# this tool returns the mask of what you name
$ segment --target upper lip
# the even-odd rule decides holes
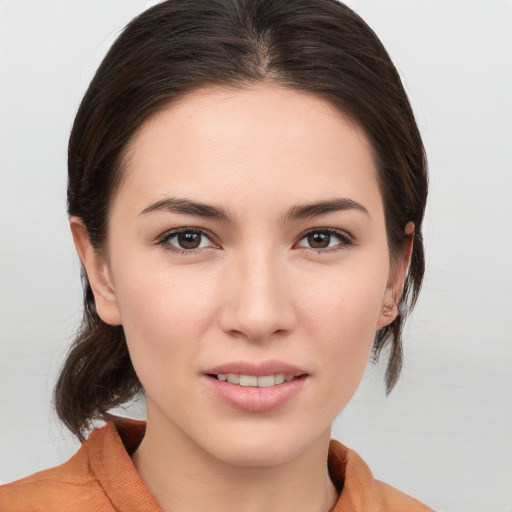
[[[268,360],[260,363],[255,363],[246,361],[230,362],[219,365],[207,370],[205,374],[215,375],[222,374],[232,374],[258,376],[272,375],[281,373],[287,375],[292,375],[297,377],[308,373],[305,370],[297,366],[285,362],[274,360]]]

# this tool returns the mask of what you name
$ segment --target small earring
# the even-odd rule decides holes
[[[382,309],[383,315],[386,317],[391,317],[393,312],[394,306],[393,304],[385,304]]]

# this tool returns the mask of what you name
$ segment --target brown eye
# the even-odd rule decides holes
[[[216,247],[216,245],[211,239],[208,233],[198,228],[182,228],[182,229],[171,231],[163,235],[159,240],[159,244],[170,250],[185,253],[212,247]]]
[[[201,242],[202,235],[198,233],[192,232],[185,232],[179,233],[176,237],[176,241],[180,248],[185,249],[196,249],[200,246]]]
[[[331,237],[330,233],[325,233],[318,232],[307,235],[307,239],[308,243],[311,248],[320,249],[328,247],[330,243]]]
[[[340,249],[347,246],[352,245],[352,240],[348,235],[341,231],[330,229],[322,229],[318,230],[315,230],[305,234],[299,241],[297,245],[303,247],[319,251]]]

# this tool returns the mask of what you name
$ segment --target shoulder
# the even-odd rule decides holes
[[[82,446],[78,452],[69,460],[60,466],[39,472],[22,479],[0,487],[0,511],[5,512],[30,512],[67,511],[72,510],[77,512],[84,511],[99,510],[108,511],[113,509],[100,484],[90,470],[89,466],[86,446]]]
[[[90,512],[94,511],[109,512],[124,510],[128,511],[161,512],[160,508],[145,485],[130,459],[130,455],[143,437],[146,423],[117,418],[103,427],[94,430],[75,455],[63,464],[0,487],[0,512]]]
[[[433,510],[420,502],[389,485],[375,479],[368,466],[356,452],[333,440],[330,445],[329,456],[329,469],[332,481],[340,491],[339,499],[332,512],[348,510],[362,512],[433,512]]]
[[[412,497],[403,493],[395,488],[381,481],[375,480],[374,483],[375,490],[381,502],[384,509],[395,512],[434,512],[434,510]]]

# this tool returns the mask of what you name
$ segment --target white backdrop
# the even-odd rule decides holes
[[[380,35],[402,75],[423,134],[430,161],[431,193],[425,225],[428,265],[423,293],[407,330],[405,369],[397,389],[386,399],[382,382],[383,366],[370,367],[357,394],[335,424],[334,436],[360,452],[377,477],[445,512],[512,512],[512,15],[511,0],[353,0],[349,3]],[[76,108],[94,71],[116,34],[133,16],[155,2],[139,0],[0,0],[0,484],[61,462],[73,453],[77,445],[51,414],[50,399],[56,373],[81,314],[79,266],[67,227],[65,198],[67,138]]]

